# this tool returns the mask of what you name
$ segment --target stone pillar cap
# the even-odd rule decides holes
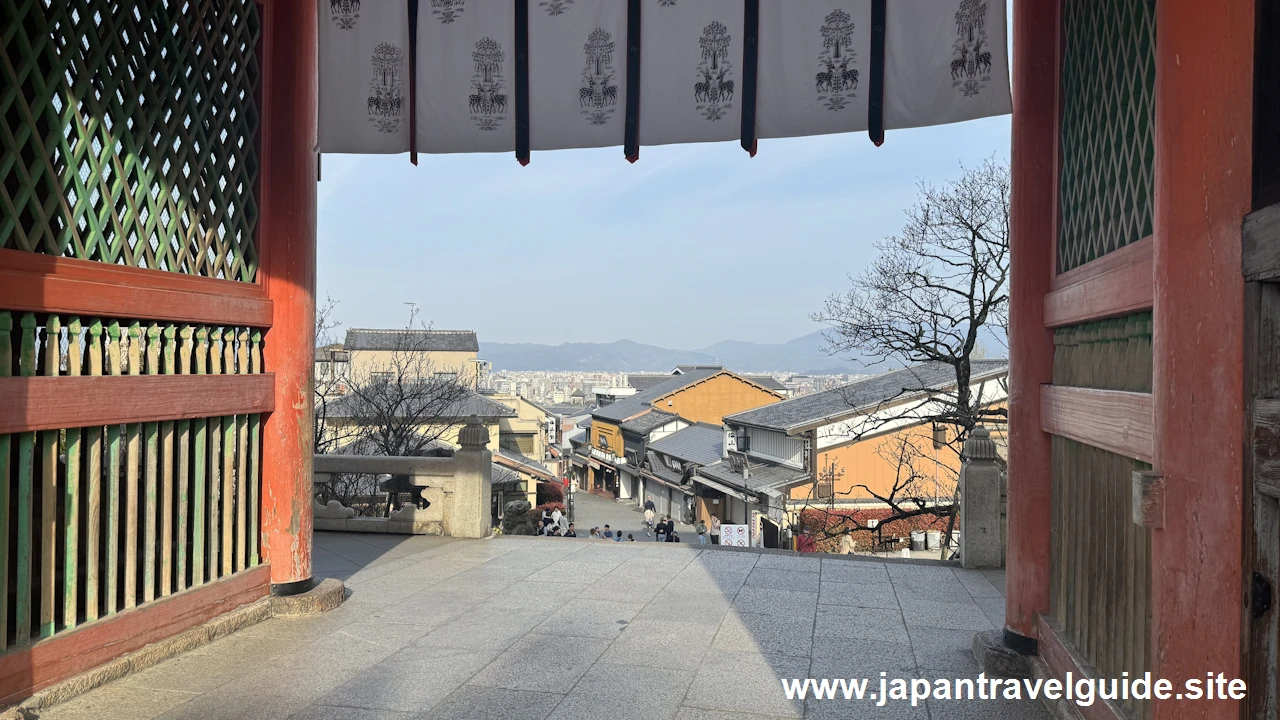
[[[465,425],[461,430],[459,434],[459,444],[465,448],[482,448],[488,445],[489,439],[489,434],[487,428],[476,415],[472,415],[467,420]]]
[[[995,460],[998,456],[997,449],[994,441],[990,439],[990,432],[985,426],[977,426],[971,432],[964,444],[962,452],[963,459],[976,461]]]

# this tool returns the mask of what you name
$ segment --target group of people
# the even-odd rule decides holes
[[[680,537],[676,529],[674,520],[670,516],[664,515],[655,524],[656,510],[653,500],[646,500],[644,507],[645,529],[647,535],[654,535],[657,542],[681,542]],[[541,536],[578,538],[574,525],[560,508],[549,509],[543,508],[537,534]],[[720,522],[718,516],[712,515],[710,525],[700,518],[695,528],[699,544],[706,544],[709,534],[712,544],[718,544],[720,531]],[[634,534],[614,530],[607,524],[602,527],[592,527],[589,533],[589,538],[610,540],[617,542],[635,542]]]
[[[537,535],[553,537],[577,537],[575,526],[559,508],[555,508],[549,511],[543,508]]]
[[[657,542],[680,542],[680,537],[675,528],[675,524],[671,517],[665,515],[655,524],[656,507],[652,499],[646,499],[644,506],[646,533],[655,532]],[[695,527],[699,544],[706,544],[709,533],[713,544],[718,544],[720,525],[718,517],[713,515],[710,527],[704,520],[700,519]]]
[[[589,537],[599,539],[611,540],[616,542],[635,541],[633,534],[629,533],[624,536],[621,530],[615,531],[607,524],[602,527],[594,527],[590,529]]]

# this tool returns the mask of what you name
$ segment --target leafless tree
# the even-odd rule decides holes
[[[342,356],[329,351],[330,347],[336,344],[336,331],[340,326],[335,316],[337,301],[327,295],[325,301],[316,307],[316,370],[313,384],[315,397],[315,421],[313,425],[313,453],[320,454],[332,453],[339,447],[346,444],[356,437],[351,427],[341,426],[329,422],[329,404],[347,392],[349,380],[345,370],[347,364]]]
[[[900,394],[869,413],[855,433],[867,437],[901,427],[930,424],[946,429],[944,444],[956,457],[969,433],[980,423],[1000,422],[1004,411],[991,409],[994,392],[973,392],[973,360],[984,355],[983,337],[1007,346],[1010,178],[1008,165],[991,159],[976,167],[962,167],[959,179],[938,186],[920,181],[917,202],[907,212],[904,230],[877,243],[878,257],[867,269],[852,277],[849,290],[830,297],[813,319],[830,327],[826,337],[831,354],[857,354],[891,366],[938,362],[953,369],[954,387],[939,391],[936,384],[905,382]],[[890,519],[925,514],[912,497],[910,473],[898,467],[899,481],[905,483],[887,499],[865,490],[894,511]],[[929,502],[929,513],[950,516],[953,525],[958,486],[945,501]],[[901,447],[892,461],[899,464],[908,460]]]
[[[471,394],[466,377],[452,371],[439,373],[431,357],[426,325],[419,322],[414,308],[404,329],[391,336],[389,349],[382,360],[364,364],[348,373],[348,391],[339,397],[330,398],[326,406],[326,436],[323,447],[333,453],[397,456],[423,456],[438,447],[437,441],[465,423],[465,402]],[[339,476],[332,479],[329,496],[362,513],[381,511],[383,493],[375,476]]]
[[[863,483],[857,483],[828,497],[813,498],[828,501],[825,505],[806,508],[824,510],[822,516],[826,521],[818,528],[812,528],[812,534],[819,539],[838,537],[853,531],[891,528],[894,523],[922,516],[947,516],[953,509],[952,492],[958,478],[953,468],[937,462],[922,446],[922,436],[909,434],[886,435],[875,451],[876,455],[895,471],[888,490]],[[856,493],[869,498],[889,510],[889,515],[873,524],[848,513],[834,512],[834,500],[841,496],[849,497]],[[823,466],[819,480],[833,483],[844,475],[845,469],[833,460]]]

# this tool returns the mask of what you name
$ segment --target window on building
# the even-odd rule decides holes
[[[598,442],[599,446],[606,449],[609,445],[607,436],[603,434],[598,434]]]
[[[389,383],[392,379],[392,372],[372,372],[370,375],[372,381],[376,383]]]
[[[456,372],[434,372],[434,378],[438,381],[456,382],[458,375]]]
[[[816,483],[815,492],[816,499],[827,500],[833,499],[835,495],[833,480],[821,480]]]

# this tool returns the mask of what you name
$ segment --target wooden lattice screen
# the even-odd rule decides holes
[[[1062,6],[1061,137],[1062,164],[1059,177],[1061,225],[1057,255],[1057,272],[1066,272],[1152,234],[1154,172],[1155,0],[1066,0]]]
[[[0,211],[0,247],[241,281],[254,281],[259,261],[253,237],[259,215],[253,192],[258,173],[258,9],[252,0],[0,0]]]
[[[18,658],[38,639],[69,635],[77,626],[232,576],[259,578],[260,438],[264,414],[272,409],[274,380],[261,361],[273,314],[259,275],[260,8],[251,0],[0,0],[0,705],[31,691],[39,679]],[[46,671],[49,679],[72,670],[73,663]],[[128,646],[127,634],[107,643]],[[98,647],[98,662],[114,651]]]

